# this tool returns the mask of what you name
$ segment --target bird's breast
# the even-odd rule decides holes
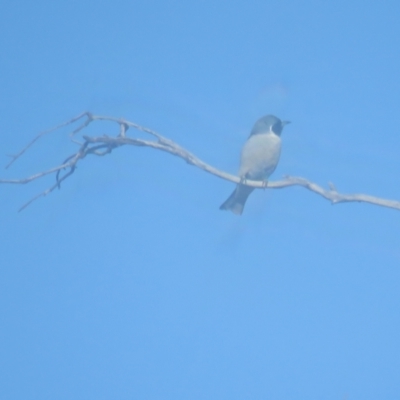
[[[260,180],[268,178],[271,173],[275,170],[279,160],[281,148],[281,141],[280,137],[273,133],[267,133],[265,134],[258,134],[250,136],[242,149],[239,176],[243,177],[247,177],[250,179]]]

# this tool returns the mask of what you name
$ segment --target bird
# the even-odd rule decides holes
[[[221,210],[229,210],[238,215],[242,214],[247,199],[254,189],[254,188],[244,184],[246,179],[267,181],[269,177],[274,171],[279,161],[281,149],[281,134],[284,126],[290,123],[290,121],[283,121],[273,115],[266,115],[257,120],[252,129],[250,134],[241,151],[240,166],[238,174],[241,181],[230,196],[220,207]]]

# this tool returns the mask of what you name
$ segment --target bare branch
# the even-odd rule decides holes
[[[286,176],[283,180],[272,182],[245,180],[245,183],[238,177],[222,171],[206,163],[173,141],[164,137],[152,130],[121,118],[94,115],[89,112],[85,112],[59,125],[39,134],[18,153],[12,156],[12,160],[7,164],[6,169],[41,137],[47,134],[72,124],[85,117],[84,121],[69,134],[71,141],[79,146],[78,150],[67,158],[58,166],[21,179],[0,179],[0,183],[25,184],[51,174],[55,174],[56,182],[48,188],[31,199],[20,208],[20,212],[37,199],[51,193],[54,189],[59,188],[61,183],[73,174],[79,161],[83,159],[88,155],[103,156],[111,153],[113,149],[126,145],[149,147],[177,156],[192,165],[222,179],[237,183],[243,183],[251,187],[260,188],[280,189],[291,186],[301,186],[319,195],[328,200],[333,204],[348,202],[363,202],[400,210],[400,202],[361,194],[342,194],[338,193],[333,183],[329,182],[329,189],[325,189],[318,185],[303,178]],[[102,135],[94,136],[81,135],[82,143],[74,137],[95,121],[110,121],[119,125],[119,133],[115,136]],[[127,132],[130,127],[153,136],[157,140],[147,140],[139,138],[128,137]],[[61,176],[61,171],[68,169],[66,173]]]

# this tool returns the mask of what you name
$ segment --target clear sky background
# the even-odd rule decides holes
[[[253,192],[241,217],[217,209],[235,186],[197,169],[172,156],[144,148],[125,147],[103,158],[87,157],[62,188],[18,213],[19,206],[54,182],[52,177],[24,186],[0,185],[1,204],[0,215],[0,399],[17,399],[317,399],[400,399],[400,212],[367,204],[332,204],[302,188]],[[293,123],[284,129],[282,157],[272,179],[286,175],[303,176],[325,187],[332,181],[340,192],[368,194],[400,201],[400,39],[400,3],[396,1],[297,1],[293,0],[201,1],[2,1],[0,17],[0,159],[2,166],[37,133],[85,111],[129,119],[166,135],[216,167],[235,174],[241,148],[255,120],[269,112]],[[10,168],[1,172],[0,178],[20,178],[61,163],[74,149],[64,130],[45,137]],[[90,134],[116,133],[114,126],[96,123]]]

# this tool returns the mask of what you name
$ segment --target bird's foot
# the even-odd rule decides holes
[[[262,183],[262,188],[265,190],[268,186],[268,181],[267,180],[263,180]]]

